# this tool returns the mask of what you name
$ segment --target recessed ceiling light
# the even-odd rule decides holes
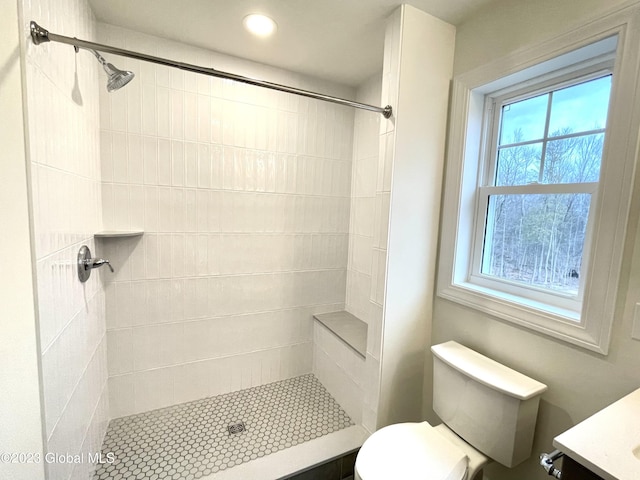
[[[262,14],[251,14],[244,17],[243,22],[244,25],[247,30],[255,35],[262,37],[267,37],[274,33],[277,28],[277,26],[274,20]]]

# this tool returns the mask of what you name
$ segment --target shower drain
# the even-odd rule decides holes
[[[244,422],[239,422],[228,425],[228,429],[229,435],[236,435],[241,433],[245,431],[246,430]]]

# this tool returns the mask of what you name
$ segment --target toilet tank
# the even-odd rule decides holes
[[[513,467],[530,457],[540,397],[547,386],[453,341],[430,347],[434,356],[433,408],[436,413],[447,426],[475,448],[494,460],[508,467]]]

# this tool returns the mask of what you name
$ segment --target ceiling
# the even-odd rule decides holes
[[[384,20],[400,3],[408,3],[452,24],[458,24],[490,0],[341,0],[89,0],[99,21],[170,39],[351,86],[356,86],[381,69],[384,35]],[[244,30],[241,19],[249,13],[263,13],[273,18],[278,24],[277,34],[267,40],[254,37]]]

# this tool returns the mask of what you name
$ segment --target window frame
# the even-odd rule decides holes
[[[608,351],[620,277],[636,159],[640,114],[634,107],[640,98],[640,82],[636,82],[636,73],[640,67],[640,8],[636,5],[627,5],[597,19],[537,45],[519,50],[454,78],[452,86],[447,161],[441,225],[440,250],[436,294],[441,298],[461,304],[496,318],[605,355]],[[525,302],[511,293],[501,292],[469,281],[474,240],[478,227],[475,189],[486,172],[479,167],[478,158],[487,144],[489,134],[483,124],[487,96],[493,92],[509,91],[515,85],[530,85],[567,74],[579,64],[586,62],[585,69],[600,63],[603,55],[613,51],[615,59],[600,178],[590,209],[591,236],[583,254],[586,267],[583,271],[584,283],[581,312],[531,299]],[[616,37],[615,48],[607,42]]]
[[[563,310],[566,317],[579,322],[585,284],[586,274],[581,275],[578,294],[573,296],[534,286],[526,286],[516,282],[482,273],[483,263],[485,258],[484,250],[490,222],[489,217],[489,200],[491,195],[510,194],[564,194],[577,193],[591,195],[591,206],[597,201],[597,190],[599,182],[565,183],[554,184],[534,183],[511,186],[494,186],[498,160],[498,138],[500,134],[502,108],[505,105],[608,76],[613,74],[614,60],[611,54],[604,61],[585,67],[581,65],[573,66],[571,72],[549,78],[539,83],[528,84],[524,88],[520,85],[486,95],[483,125],[486,131],[479,161],[480,167],[476,197],[475,230],[468,277],[470,283],[480,285],[498,292],[504,292],[522,298],[525,303],[532,300],[556,309]],[[593,208],[589,208],[583,251],[588,253],[594,224]],[[604,133],[607,142],[607,125],[600,129],[579,132],[571,136],[583,136],[598,133]],[[547,131],[542,140],[543,144],[564,138],[564,136],[549,137]],[[589,261],[588,255],[583,255],[582,271],[587,273]],[[541,166],[545,165],[542,158]]]

